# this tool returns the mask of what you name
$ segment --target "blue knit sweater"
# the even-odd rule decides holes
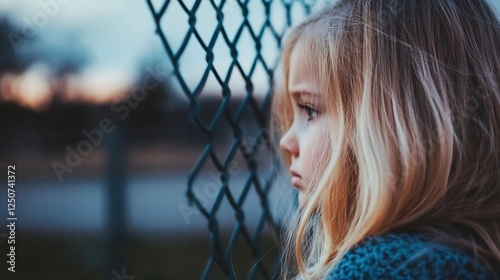
[[[341,260],[329,273],[325,280],[344,279],[500,279],[499,275],[488,269],[485,264],[475,259],[470,255],[461,250],[432,241],[430,235],[422,234],[396,233],[391,233],[383,235],[368,237],[347,252]]]

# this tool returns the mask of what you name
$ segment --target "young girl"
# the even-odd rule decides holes
[[[301,24],[289,30],[284,38],[280,66],[276,71],[272,121],[280,139],[279,143],[285,163],[292,176],[291,183],[298,189],[300,206],[290,224],[287,236],[284,279],[500,279],[500,24],[498,16],[485,0],[343,0],[324,8]]]

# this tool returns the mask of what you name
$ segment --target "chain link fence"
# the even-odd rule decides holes
[[[239,278],[256,279],[276,279],[280,276],[279,223],[274,218],[270,206],[269,197],[275,181],[279,164],[272,150],[268,125],[269,108],[272,92],[273,71],[276,66],[282,38],[286,29],[311,13],[319,1],[234,0],[230,1],[199,0],[195,1],[146,0],[156,24],[156,31],[164,47],[176,81],[189,102],[190,122],[206,136],[206,143],[187,180],[186,193],[189,203],[207,219],[211,253],[203,271],[200,271],[200,279],[235,279]],[[220,221],[218,214],[227,209],[221,207],[223,201],[229,204],[235,220],[231,235],[226,238],[220,228]],[[210,187],[211,196],[207,198],[197,182],[209,169],[217,183],[218,188]],[[241,246],[245,247],[251,261],[247,266],[235,269],[233,259],[242,257],[238,252]],[[211,115],[204,114],[204,99],[207,95],[218,100],[218,106]],[[246,209],[258,209],[259,213],[252,224]],[[231,179],[236,176],[243,177],[245,183],[236,185]],[[251,195],[255,197],[249,206],[245,204]],[[236,102],[238,106],[229,106]],[[238,271],[243,271],[241,278]]]

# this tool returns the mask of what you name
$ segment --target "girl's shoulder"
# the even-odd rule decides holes
[[[327,280],[338,279],[500,279],[499,275],[488,269],[484,264],[462,250],[434,241],[430,234],[401,232],[367,237],[361,242],[347,252],[338,264],[331,270],[326,278]]]

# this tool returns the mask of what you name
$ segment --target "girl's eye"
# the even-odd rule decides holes
[[[300,105],[299,103],[298,107],[302,110],[306,112],[308,117],[307,121],[311,121],[314,120],[319,112],[313,108],[309,106],[305,105]]]

